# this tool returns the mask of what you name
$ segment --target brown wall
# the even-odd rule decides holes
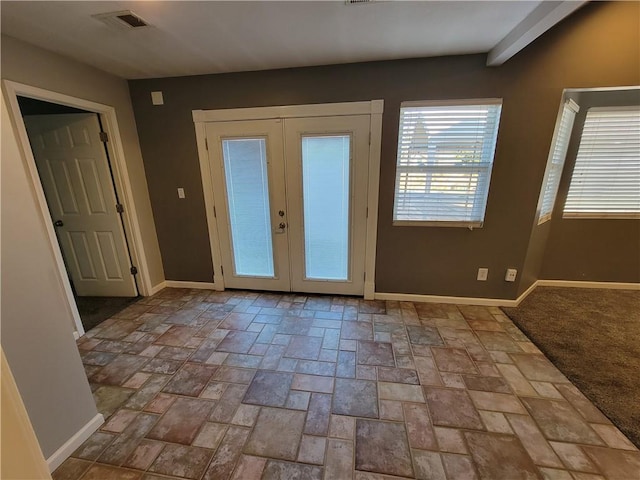
[[[640,105],[640,89],[621,91],[581,92],[578,102],[581,108],[576,118],[553,215],[548,227],[548,237],[539,278],[558,280],[630,282],[640,282],[640,220],[624,219],[562,219],[562,212],[568,191],[577,154],[587,111],[591,107],[627,105]]]
[[[129,81],[166,276],[168,280],[211,281],[213,275],[191,110],[384,99],[376,286],[376,291],[481,297],[515,298],[520,282],[506,283],[503,279],[507,267],[523,269],[529,248],[537,201],[560,99],[564,88],[614,86],[640,83],[639,5],[634,2],[589,4],[499,68],[486,68],[484,54],[243,73]],[[471,231],[461,228],[429,227],[395,227],[391,226],[399,109],[400,101],[503,97],[503,110],[484,228]],[[151,106],[150,91],[163,90],[165,106]],[[490,267],[488,282],[475,281],[477,267]],[[184,186],[188,198],[179,201],[175,188]]]

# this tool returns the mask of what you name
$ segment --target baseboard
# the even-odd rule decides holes
[[[583,281],[552,280],[551,280],[538,280],[536,285],[541,286],[566,287],[577,288],[590,288],[613,289],[617,289],[640,290],[640,283],[605,282]]]
[[[80,335],[78,331],[76,330],[73,331],[74,340],[78,340],[80,337]]]
[[[216,290],[218,286],[214,283],[206,282],[176,281],[168,280],[164,282],[166,287],[177,288],[201,289]]]
[[[61,464],[86,440],[104,423],[104,419],[103,415],[98,413],[55,452],[46,460],[51,473]]]
[[[167,287],[166,282],[167,281],[163,281],[158,284],[152,287],[149,293],[149,296],[151,296],[157,293],[163,289]]]
[[[516,302],[513,306],[517,307],[520,303],[534,291],[537,286],[539,286],[539,281],[537,280],[520,295],[515,301]],[[506,306],[508,305],[503,305]]]
[[[520,298],[515,300],[488,298],[447,296],[429,295],[411,294],[391,293],[375,292],[374,298],[380,300],[386,300],[405,301],[429,303],[440,303],[466,305],[497,306],[514,307],[519,303]]]

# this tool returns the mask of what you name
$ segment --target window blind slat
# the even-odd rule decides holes
[[[604,108],[590,109],[587,113],[573,174],[564,210],[564,217],[576,217],[585,216],[594,217],[601,216],[626,218],[630,215],[640,216],[640,107],[631,108]]]
[[[394,221],[443,222],[458,222],[476,224],[483,222],[501,109],[501,104],[480,104],[441,106],[413,105],[401,106],[399,132],[394,210]]]

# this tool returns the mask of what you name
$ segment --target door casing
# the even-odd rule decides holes
[[[67,299],[68,313],[72,319],[75,327],[74,336],[77,339],[85,333],[76,304],[54,228],[52,224],[46,200],[39,176],[18,102],[18,96],[26,97],[81,109],[99,114],[104,128],[109,138],[107,146],[112,168],[116,191],[124,207],[123,218],[124,229],[128,239],[132,261],[138,268],[139,281],[138,285],[140,293],[145,296],[154,294],[157,288],[152,285],[147,265],[147,258],[143,246],[141,229],[133,200],[133,188],[130,181],[125,160],[125,156],[117,120],[116,112],[114,107],[8,80],[2,81],[10,114],[14,123],[17,139],[23,151],[27,174],[31,182],[58,269],[58,279]]]
[[[365,267],[364,299],[373,299],[375,290],[375,257],[377,237],[378,197],[382,124],[383,100],[371,100],[373,101],[302,105],[212,110],[192,110],[192,116],[194,121],[204,195],[214,272],[213,288],[217,290],[224,290],[225,286],[222,268],[222,258],[220,246],[220,237],[216,221],[216,209],[213,190],[212,174],[207,143],[206,124],[210,122],[295,118],[370,115],[369,167],[368,174]]]

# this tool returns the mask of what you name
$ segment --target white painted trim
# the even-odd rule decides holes
[[[69,314],[72,318],[76,327],[76,332],[80,337],[85,333],[75,301],[55,232],[50,217],[45,195],[41,183],[18,102],[18,95],[74,107],[97,113],[103,121],[103,126],[109,137],[107,144],[117,192],[124,207],[123,220],[133,263],[138,267],[139,277],[138,288],[141,295],[150,295],[151,287],[148,265],[143,246],[141,231],[135,206],[122,143],[114,107],[7,80],[3,82],[7,98],[10,112],[16,128],[17,138],[22,148],[27,169],[42,216],[47,234],[59,272],[59,278],[67,299]]]
[[[166,281],[163,281],[152,287],[149,293],[149,296],[151,296],[157,293],[163,289],[166,288]]]
[[[541,280],[543,279],[537,281],[537,286],[563,287],[578,288],[587,288],[592,289],[596,288],[605,289],[617,289],[640,290],[640,283],[609,282],[585,281],[552,280]]]
[[[368,214],[366,230],[364,297],[373,300],[375,289],[375,260],[377,241],[377,227],[382,126],[383,100],[372,100],[372,101],[266,107],[214,110],[192,110],[195,129],[199,161],[205,201],[205,206],[214,270],[214,281],[209,288],[222,291],[225,287],[221,268],[222,260],[220,249],[220,239],[216,221],[211,166],[206,141],[206,123],[211,122],[310,117],[321,116],[370,115],[370,129],[371,139],[369,151],[369,172],[367,198]],[[167,287],[173,282],[166,281]]]
[[[369,166],[367,209],[368,214],[367,218],[365,252],[365,272],[364,295],[364,299],[373,299],[375,295],[375,275],[378,221],[379,189],[381,150],[382,120],[382,116],[384,105],[384,100],[374,100],[371,102],[370,129]]]
[[[535,290],[538,285],[538,281],[535,281],[516,299],[516,305],[514,306],[517,306],[527,297]]]
[[[173,288],[203,289],[206,290],[219,290],[219,289],[215,283],[207,282],[202,282],[180,281],[174,281],[168,280],[164,282],[166,287]]]
[[[74,339],[75,340],[77,341],[80,337],[80,335],[78,331],[73,331],[73,335]]]
[[[213,283],[215,290],[223,291],[225,289],[224,278],[222,271],[222,257],[220,249],[220,238],[217,225],[212,173],[211,170],[211,161],[209,157],[209,152],[207,148],[206,131],[206,125],[203,121],[195,123],[196,138],[202,185],[204,193],[205,207],[213,267]]]
[[[193,110],[192,114],[194,123],[205,122],[230,121],[255,120],[266,119],[331,116],[374,114],[382,114],[383,100],[375,100],[373,101],[315,104],[262,107],[209,110]]]
[[[492,306],[503,306],[512,307],[517,306],[519,299],[513,300],[503,299],[471,297],[444,296],[432,295],[390,293],[375,292],[374,298],[378,300],[410,301],[420,303],[441,303],[448,304],[469,305]]]
[[[104,418],[102,414],[98,413],[86,424],[79,430],[46,460],[51,473],[59,466],[86,440],[104,423]]]
[[[566,17],[584,5],[586,1],[570,0],[572,1],[553,1],[543,2],[537,7],[499,42],[494,47],[487,55],[487,66],[497,66],[501,65],[511,58],[544,33],[549,30]]]

